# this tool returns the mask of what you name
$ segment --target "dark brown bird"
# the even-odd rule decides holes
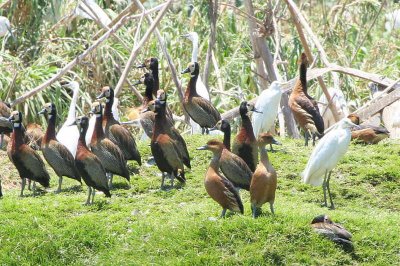
[[[242,158],[246,163],[249,167],[252,172],[254,172],[256,168],[258,161],[258,148],[257,141],[254,135],[253,129],[250,118],[248,116],[250,112],[259,112],[255,108],[253,104],[252,104],[245,101],[241,103],[239,109],[240,115],[242,120],[240,129],[234,140],[232,148],[232,152]]]
[[[49,185],[50,177],[45,167],[45,165],[42,159],[36,151],[35,151],[24,142],[24,133],[22,129],[22,116],[21,112],[17,111],[12,111],[9,119],[13,124],[13,131],[9,145],[7,147],[7,153],[10,160],[16,167],[22,180],[21,187],[21,193],[20,195],[22,198],[27,178],[35,182],[39,182],[43,186],[47,188]],[[35,184],[34,182],[33,191],[35,196]]]
[[[226,211],[228,209],[234,212],[239,212],[243,214],[244,208],[240,196],[238,192],[232,183],[226,178],[222,176],[219,172],[219,164],[221,157],[222,151],[224,147],[223,143],[217,140],[209,140],[206,145],[198,148],[197,150],[208,150],[213,152],[213,157],[210,164],[205,176],[204,184],[207,192],[213,200],[220,204],[223,209],[220,217],[225,217]]]
[[[120,148],[109,139],[105,136],[102,124],[103,115],[102,114],[103,110],[102,106],[99,102],[95,102],[92,104],[92,108],[91,112],[96,116],[96,120],[93,133],[90,144],[91,151],[99,158],[107,173],[110,174],[116,174],[121,176],[125,178],[130,182],[130,177],[129,172],[127,167],[127,163]],[[110,175],[109,182],[109,187],[112,188],[112,175]]]
[[[328,215],[319,215],[312,220],[311,225],[315,232],[324,236],[343,248],[346,252],[352,252],[354,249],[351,239],[353,235],[349,232],[342,226],[333,222]]]
[[[155,114],[153,111],[150,111],[142,112],[147,109],[148,103],[153,100],[154,79],[151,73],[146,73],[133,85],[144,84],[146,88],[142,103],[143,104],[139,107],[140,117],[140,122],[143,129],[146,135],[150,138],[152,137],[153,132],[152,132],[154,124]]]
[[[45,134],[41,143],[41,149],[44,157],[51,167],[52,167],[59,178],[59,184],[56,193],[61,192],[61,188],[63,179],[63,175],[78,181],[81,183],[81,178],[77,168],[76,169],[74,158],[68,149],[56,139],[56,130],[55,132],[57,114],[55,105],[52,103],[46,103],[43,108],[38,114],[46,114],[48,118],[48,126]]]
[[[213,128],[220,119],[221,121],[221,116],[217,109],[213,106],[211,102],[202,97],[197,94],[196,87],[196,82],[198,78],[199,74],[199,64],[196,62],[191,62],[186,69],[182,71],[182,74],[187,73],[191,73],[191,77],[186,90],[184,97],[183,106],[186,111],[189,115],[202,129],[202,131],[208,133],[208,128]]]
[[[223,143],[226,149],[230,151],[231,149],[231,143],[230,145],[231,137],[231,128],[229,122],[226,120],[223,119],[218,121],[214,128],[210,129],[211,130],[219,130],[223,132],[224,134]]]
[[[262,206],[264,204],[268,202],[270,206],[271,213],[274,213],[274,209],[275,193],[277,186],[277,174],[275,170],[269,161],[268,155],[265,146],[268,144],[280,144],[273,137],[270,133],[260,133],[258,140],[258,144],[260,152],[260,161],[253,175],[251,180],[250,191],[251,205],[253,217],[256,218],[259,210]]]
[[[75,163],[78,170],[81,176],[85,183],[88,187],[88,196],[87,200],[85,204],[89,205],[93,203],[96,189],[103,192],[106,197],[111,197],[108,184],[105,170],[99,158],[93,153],[89,150],[86,144],[85,137],[89,123],[88,117],[82,116],[76,119],[75,123],[78,127],[79,132],[80,134],[78,142],[76,155],[75,159]]]
[[[118,122],[114,117],[112,113],[112,107],[114,99],[114,90],[107,86],[102,88],[102,93],[96,99],[106,98],[106,104],[103,117],[103,123],[102,125],[104,129],[105,135],[108,138],[118,146],[122,151],[126,160],[133,160],[137,161],[140,166],[141,164],[141,157],[139,152],[136,146],[136,142],[131,133]]]
[[[156,163],[159,169],[162,173],[162,178],[161,189],[165,188],[164,187],[164,181],[165,177],[164,172],[171,176],[173,186],[174,177],[176,177],[181,183],[185,183],[184,168],[182,155],[176,141],[170,137],[170,130],[164,126],[168,123],[166,118],[165,109],[165,105],[161,104],[157,99],[154,103],[155,120],[152,139],[151,140],[151,150],[154,157]],[[152,108],[151,106],[148,107]]]
[[[159,76],[158,69],[158,59],[153,57],[145,60],[144,63],[137,65],[137,68],[145,68],[150,70],[153,78],[154,80],[154,82],[152,94],[155,96],[157,95],[157,92],[160,88]]]
[[[376,144],[382,140],[389,137],[390,132],[384,127],[379,127],[371,125],[366,125],[364,124],[360,125],[360,120],[358,115],[354,114],[351,114],[347,117],[355,124],[359,126],[357,128],[355,127],[350,130],[352,130],[351,135],[351,139],[361,143],[368,144]]]
[[[305,138],[305,146],[308,146],[308,141],[311,132],[313,141],[313,145],[315,145],[315,139],[317,135],[321,138],[324,133],[324,124],[322,116],[320,114],[317,103],[307,92],[307,80],[306,75],[308,62],[306,54],[302,52],[300,62],[300,77],[297,81],[295,85],[289,98],[289,106],[293,113],[296,120],[300,127],[304,130]]]

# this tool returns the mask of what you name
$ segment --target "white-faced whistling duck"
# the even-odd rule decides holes
[[[277,174],[275,170],[269,161],[267,153],[265,146],[272,143],[279,144],[273,137],[270,133],[261,133],[258,138],[258,142],[260,153],[260,161],[252,177],[250,188],[251,207],[252,209],[253,217],[256,218],[258,210],[264,204],[268,202],[270,206],[271,213],[274,213],[274,208],[273,206],[275,198],[275,193],[277,186]]]
[[[87,200],[85,204],[88,205],[93,203],[96,189],[103,192],[106,197],[111,197],[105,170],[99,158],[93,153],[89,150],[86,144],[85,137],[89,122],[89,117],[82,116],[77,118],[75,123],[77,124],[80,135],[79,137],[75,161],[76,166],[81,176],[85,183],[88,187],[88,196]]]
[[[314,149],[302,174],[304,183],[310,184],[316,186],[322,185],[324,196],[324,206],[328,207],[327,202],[326,191],[328,191],[331,205],[330,208],[334,210],[334,206],[330,189],[329,183],[332,170],[347,151],[351,138],[351,133],[350,128],[356,125],[347,118],[344,118],[338,122],[336,126],[325,135],[318,143]]]
[[[120,148],[109,139],[105,137],[104,131],[102,125],[102,114],[103,110],[102,106],[99,102],[95,102],[92,104],[92,108],[91,112],[96,116],[96,120],[95,127],[90,144],[91,151],[99,158],[107,173],[120,175],[128,180],[129,183],[130,177],[129,172],[127,167],[127,163]],[[110,174],[109,179],[109,187],[112,188],[112,177]]]
[[[154,124],[155,114],[153,111],[147,111],[147,106],[149,102],[153,100],[153,95],[154,79],[151,73],[146,73],[133,85],[144,84],[146,88],[141,107],[139,107],[140,115],[140,123],[146,135],[147,135],[150,139],[153,133],[154,132],[152,132]],[[146,112],[142,111],[146,110]]]
[[[313,141],[313,145],[315,145],[315,139],[317,135],[321,138],[324,133],[324,122],[319,110],[317,103],[307,92],[307,80],[306,75],[308,62],[306,54],[302,52],[300,62],[300,76],[295,85],[289,98],[289,106],[293,113],[296,120],[300,127],[304,130],[305,138],[305,146],[308,146],[308,141],[311,132]]]
[[[348,231],[341,225],[333,222],[328,215],[319,215],[312,220],[311,225],[315,232],[322,235],[343,248],[346,252],[351,252],[355,249],[351,240],[352,234]]]
[[[214,127],[217,122],[221,120],[221,116],[217,109],[213,106],[211,102],[200,96],[198,94],[196,90],[196,82],[199,75],[199,64],[196,62],[191,62],[186,69],[182,71],[182,74],[186,73],[190,73],[191,77],[186,90],[184,97],[183,106],[186,111],[193,120],[201,126],[203,134],[204,132],[208,133],[208,128]]]
[[[226,120],[223,119],[218,121],[214,128],[210,129],[210,131],[213,130],[219,130],[224,133],[223,143],[225,147],[228,151],[231,151],[231,143],[230,145],[231,137],[231,128],[229,122]]]
[[[165,173],[171,176],[172,182],[172,187],[175,176],[181,183],[185,183],[184,168],[183,159],[176,141],[169,136],[170,129],[165,127],[167,123],[165,113],[165,103],[164,106],[157,99],[149,104],[149,109],[154,109],[155,115],[156,113],[153,134],[151,141],[151,150],[158,168],[162,173],[161,190],[164,186]]]
[[[135,140],[131,133],[116,120],[115,119],[112,113],[112,107],[114,99],[114,90],[108,86],[103,87],[101,94],[96,99],[106,98],[106,103],[103,116],[103,126],[106,137],[107,137],[119,147],[122,151],[126,160],[133,160],[137,161],[140,166],[141,164],[141,157],[139,152],[136,146]]]
[[[358,142],[366,144],[376,144],[382,140],[389,137],[390,132],[384,127],[380,127],[369,125],[360,125],[360,120],[358,115],[354,114],[350,114],[348,117],[354,124],[358,125],[358,127],[352,128],[351,137],[352,140],[356,140]]]
[[[234,186],[231,181],[221,175],[219,172],[221,154],[224,147],[223,143],[217,140],[209,140],[206,145],[198,148],[197,150],[208,150],[213,152],[213,157],[211,161],[208,169],[205,176],[204,184],[207,192],[213,200],[220,204],[223,209],[220,217],[225,217],[226,211],[228,209],[234,212],[239,212],[243,214],[244,208],[240,196],[238,192]]]
[[[174,126],[172,122],[171,117],[168,117],[167,98],[166,92],[163,90],[159,90],[157,93],[157,99],[160,103],[162,108],[164,109],[162,113],[165,115],[166,124],[164,126],[165,131],[176,143],[180,153],[182,157],[183,163],[189,168],[191,168],[190,162],[190,158],[186,143],[185,141],[179,132]]]
[[[249,112],[259,112],[255,108],[253,104],[245,101],[240,104],[239,110],[241,118],[241,126],[238,133],[235,138],[233,142],[232,148],[232,152],[242,158],[247,164],[253,173],[258,163],[258,147],[256,138],[255,138],[251,122],[249,116]]]
[[[47,188],[49,185],[50,177],[45,167],[45,165],[42,159],[36,151],[35,151],[24,142],[24,133],[22,129],[22,116],[21,112],[17,111],[12,111],[9,119],[13,124],[13,131],[9,145],[7,147],[7,151],[10,161],[14,164],[17,169],[22,180],[21,191],[21,196],[22,198],[27,178],[35,182],[39,182],[43,186]],[[33,192],[35,195],[35,184],[34,182]]]
[[[155,97],[157,93],[157,92],[160,88],[159,78],[158,67],[158,59],[153,57],[151,58],[146,59],[144,63],[137,65],[137,68],[145,68],[150,70],[153,78],[154,80],[153,92],[152,93]]]
[[[38,114],[46,114],[48,118],[48,126],[45,134],[41,143],[41,149],[44,157],[51,167],[52,167],[59,178],[59,184],[56,193],[61,192],[61,188],[63,179],[63,175],[78,181],[81,183],[81,178],[77,168],[76,169],[74,158],[68,149],[56,139],[56,130],[55,132],[57,114],[55,105],[52,103],[46,103],[43,108]]]

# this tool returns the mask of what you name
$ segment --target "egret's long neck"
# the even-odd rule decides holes
[[[79,85],[75,85],[73,89],[73,96],[71,100],[71,103],[69,108],[68,115],[66,122],[67,122],[70,124],[74,122],[75,120],[76,109],[76,105],[79,94]]]

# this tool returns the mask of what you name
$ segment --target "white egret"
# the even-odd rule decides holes
[[[351,132],[350,128],[356,126],[349,118],[344,118],[338,122],[318,143],[311,155],[309,159],[306,167],[302,175],[304,183],[310,184],[316,186],[322,185],[324,194],[324,204],[327,208],[327,204],[326,189],[328,192],[331,204],[330,208],[334,210],[334,205],[333,203],[329,185],[332,169],[336,166],[338,162],[344,155],[348,149],[351,138]]]
[[[346,99],[342,91],[343,90],[332,88],[328,88],[329,95],[331,96],[332,100],[332,104],[336,109],[338,113],[339,117],[339,119],[341,119],[348,116],[350,112],[349,113],[349,108],[348,108]],[[323,93],[319,99],[318,106],[322,117],[324,122],[324,126],[326,130],[327,129],[336,123],[333,114],[329,108],[328,107],[328,102],[325,95]]]
[[[8,18],[3,16],[0,16],[0,37],[2,37],[6,35],[8,33],[12,34],[11,31],[11,26],[10,22]]]

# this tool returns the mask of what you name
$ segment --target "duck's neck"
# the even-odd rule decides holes
[[[191,75],[191,77],[186,90],[185,95],[187,97],[191,97],[198,96],[196,89],[196,83],[198,78],[198,74],[194,75]]]
[[[224,130],[224,136],[223,143],[226,149],[230,151],[231,149],[230,143],[231,141],[231,131],[230,127],[229,127]]]
[[[23,144],[24,144],[24,133],[22,130],[22,124],[20,123],[13,123],[13,132],[11,136],[12,143],[12,147],[16,147],[17,148]]]
[[[106,98],[106,104],[104,110],[104,117],[108,119],[113,118],[112,110],[112,106],[114,101],[114,98],[112,97],[108,98]]]
[[[219,162],[221,157],[222,151],[222,150],[218,152],[214,152],[213,157],[210,163],[209,167],[208,172],[218,173],[218,171],[220,163]]]
[[[301,63],[300,68],[300,81],[302,86],[303,92],[307,94],[307,67],[306,63]]]
[[[55,131],[56,123],[56,113],[54,112],[48,116],[48,126],[46,132],[44,136],[44,142],[46,143],[50,141],[51,140],[55,140],[56,138],[56,129]]]
[[[86,135],[87,129],[80,128],[78,143],[78,151],[79,149],[79,148],[83,148],[88,149],[87,146],[85,137]]]
[[[260,153],[260,161],[265,167],[268,171],[269,172],[275,171],[273,167],[269,161],[268,155],[265,146],[261,147],[259,147]]]
[[[163,106],[160,110],[159,109],[155,115],[154,129],[153,132],[153,139],[154,139],[160,134],[164,134],[166,131],[165,126],[169,125],[168,124],[168,122],[166,118],[165,107],[165,105],[163,105]]]
[[[153,96],[154,86],[155,88],[154,84],[146,84],[145,97],[143,97],[143,105],[146,106],[147,106],[148,103],[152,100],[153,100]]]
[[[151,67],[151,69],[154,81],[154,85],[152,89],[152,93],[155,97],[157,95],[157,91],[158,91],[160,87],[159,78],[158,68],[158,64],[155,64],[155,65]]]
[[[256,140],[254,134],[252,124],[250,119],[247,114],[246,115],[242,115],[242,126],[241,131],[243,130],[245,133],[248,139],[250,139],[250,141],[254,141]]]
[[[93,133],[91,141],[91,145],[93,142],[93,144],[100,140],[104,139],[105,136],[104,131],[102,125],[102,115],[101,113],[99,114],[94,114],[96,115],[96,119]]]

